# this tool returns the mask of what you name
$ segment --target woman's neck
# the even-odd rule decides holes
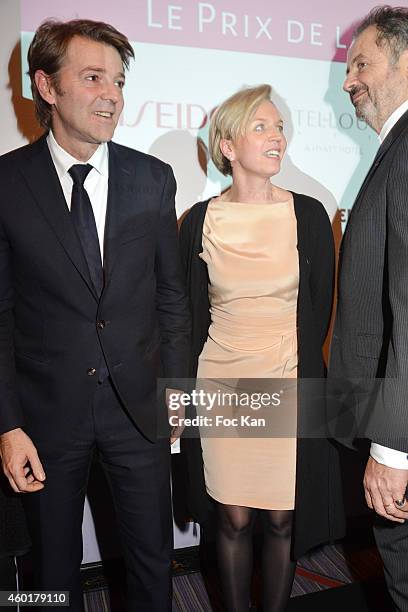
[[[274,202],[281,201],[289,196],[288,192],[283,189],[272,184],[268,178],[264,181],[244,181],[234,180],[229,190],[227,191],[221,196],[222,200],[234,202]]]

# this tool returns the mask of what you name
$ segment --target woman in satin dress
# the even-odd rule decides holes
[[[192,363],[191,376],[195,376],[206,391],[226,390],[232,381],[256,380],[264,390],[266,381],[291,379],[295,386],[298,378],[324,378],[322,350],[330,319],[333,287],[334,253],[330,221],[322,204],[313,198],[274,186],[271,179],[279,172],[287,145],[282,117],[271,99],[271,86],[262,85],[241,90],[221,104],[212,117],[210,129],[210,154],[217,168],[232,179],[231,187],[219,196],[193,206],[183,221],[180,236],[193,320]],[[217,547],[218,563],[226,609],[231,612],[248,611],[252,570],[252,532],[255,516],[259,513],[263,522],[263,612],[276,612],[285,610],[291,591],[297,558],[312,547],[343,535],[343,519],[336,449],[327,439],[304,439],[296,433],[303,399],[295,392],[290,403],[284,401],[281,408],[289,413],[291,425],[282,436],[240,432],[234,436],[224,432],[219,435],[201,429],[201,450],[197,453],[197,440],[183,440],[188,462],[190,510],[194,518],[205,525],[205,508],[214,507],[217,514]]]

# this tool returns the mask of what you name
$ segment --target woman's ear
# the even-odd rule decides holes
[[[235,160],[234,147],[231,139],[221,139],[220,144],[220,149],[224,157],[228,159],[230,162]]]

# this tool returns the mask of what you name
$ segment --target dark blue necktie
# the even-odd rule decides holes
[[[75,164],[68,170],[73,180],[73,186],[71,200],[71,216],[87,262],[92,282],[98,296],[101,295],[103,287],[103,272],[100,249],[95,219],[91,203],[87,192],[84,187],[84,182],[87,176],[92,169],[92,166],[88,164]]]

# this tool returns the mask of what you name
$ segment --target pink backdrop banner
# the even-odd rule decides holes
[[[127,35],[131,41],[205,48],[323,60],[346,61],[346,48],[350,42],[353,25],[379,2],[375,0],[347,0],[332,3],[327,0],[289,0],[276,2],[264,0],[215,0],[205,2],[194,0],[117,0],[112,2],[103,0],[43,0],[21,0],[21,22],[23,31],[34,31],[42,20],[51,17],[63,19],[88,18],[109,22]]]

